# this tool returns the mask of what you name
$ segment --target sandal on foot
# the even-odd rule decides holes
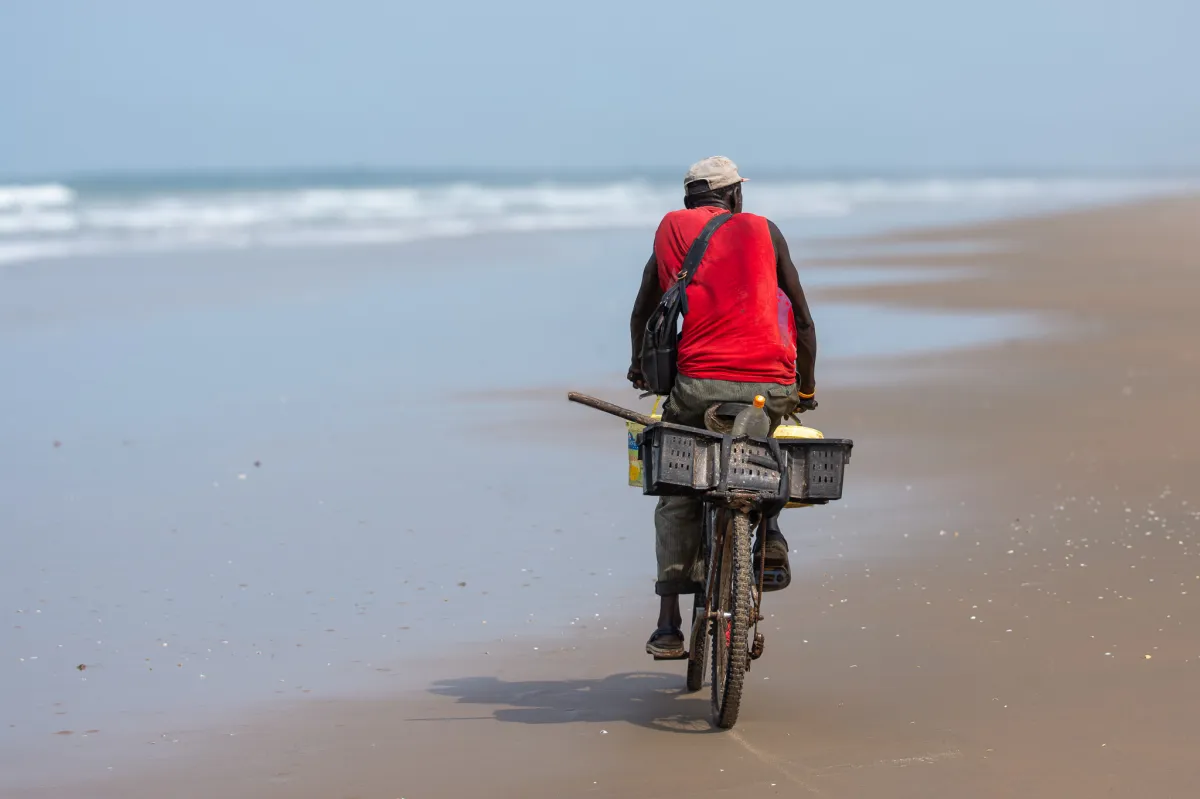
[[[646,645],[646,652],[651,655],[657,660],[669,660],[682,659],[687,656],[682,633],[679,629],[657,629],[650,637]]]

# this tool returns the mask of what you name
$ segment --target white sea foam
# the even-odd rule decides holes
[[[362,188],[306,188],[279,190],[77,191],[59,184],[0,186],[0,263],[87,253],[239,246],[343,245],[461,237],[487,233],[649,228],[679,202],[680,186],[636,180],[593,184],[542,183],[507,187],[458,183]],[[1185,181],[1064,179],[982,179],[960,180],[755,181],[751,209],[778,220],[853,215],[873,208],[915,206],[1020,207],[1065,205],[1194,190],[1197,184]]]
[[[0,185],[0,212],[12,209],[48,207],[62,206],[71,204],[75,198],[74,192],[68,187],[58,184],[33,184],[31,185]]]

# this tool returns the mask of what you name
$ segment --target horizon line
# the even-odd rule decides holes
[[[0,173],[0,185],[63,183],[68,185],[122,181],[208,180],[260,178],[265,179],[402,177],[424,179],[500,179],[504,178],[569,179],[629,179],[678,177],[683,171],[677,166],[644,165],[609,168],[590,166],[463,166],[343,165],[330,164],[317,166],[150,167],[88,169],[18,173]],[[922,179],[1086,177],[1101,178],[1200,177],[1200,166],[1148,165],[1120,167],[1073,166],[985,167],[866,167],[761,166],[748,170],[765,180],[782,178],[821,180],[873,179]]]

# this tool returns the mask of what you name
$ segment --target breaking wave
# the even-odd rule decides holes
[[[0,185],[0,263],[84,254],[219,247],[288,246],[399,242],[472,236],[487,233],[640,228],[653,227],[664,212],[678,205],[681,190],[677,185],[635,180],[592,184],[542,183],[508,187],[461,183],[372,187],[211,190],[158,188],[154,190],[76,189],[60,184]],[[851,180],[755,181],[752,210],[778,220],[849,215],[879,206],[1068,204],[1112,200],[1187,190],[1195,186],[1181,181],[1069,179],[982,179],[974,180]]]

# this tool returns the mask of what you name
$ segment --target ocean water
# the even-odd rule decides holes
[[[555,179],[535,176],[479,179],[361,173],[311,175],[246,175],[96,179],[0,186],[0,264],[64,256],[223,248],[345,246],[467,237],[487,233],[639,229],[653,226],[662,214],[679,203],[680,188],[675,180],[636,177]],[[1072,178],[876,179],[789,179],[768,177],[750,183],[747,208],[778,220],[859,220],[881,214],[932,218],[988,216],[1194,190],[1198,184],[1192,180]]]

